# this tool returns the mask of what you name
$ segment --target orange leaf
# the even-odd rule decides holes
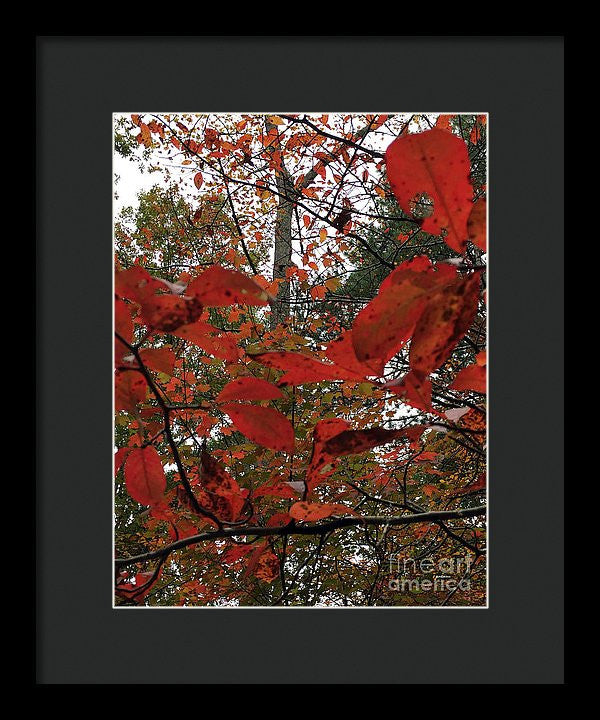
[[[279,560],[275,554],[270,550],[266,550],[261,554],[255,567],[254,574],[256,577],[268,583],[273,582],[279,575],[280,567]]]

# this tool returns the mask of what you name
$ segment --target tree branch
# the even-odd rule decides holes
[[[274,527],[250,526],[243,528],[224,527],[218,530],[202,533],[182,539],[157,550],[128,558],[115,558],[115,565],[117,569],[136,563],[168,556],[171,552],[205,541],[249,535],[257,537],[297,535],[318,535],[342,528],[354,527],[362,525],[386,525],[392,527],[425,522],[436,524],[443,520],[473,517],[486,514],[487,507],[483,505],[470,508],[427,512],[395,517],[373,516],[339,518],[320,524],[290,524]]]

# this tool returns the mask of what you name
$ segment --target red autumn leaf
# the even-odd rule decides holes
[[[128,343],[133,343],[133,324],[130,306],[119,298],[115,298],[115,332]],[[128,349],[119,339],[115,337],[115,363],[118,364],[122,361],[123,356],[131,353]]]
[[[412,370],[404,376],[401,383],[389,387],[388,389],[403,399],[404,402],[416,408],[430,412],[434,411],[431,402],[431,396],[432,388],[430,380],[425,376],[417,371]]]
[[[289,420],[275,408],[237,404],[227,404],[221,408],[231,419],[236,429],[253,442],[273,450],[289,453],[294,452],[294,430]]]
[[[242,558],[254,551],[255,546],[251,544],[245,545],[237,545],[225,552],[221,557],[222,562],[228,565],[232,565],[239,561]]]
[[[134,265],[126,270],[120,271],[115,274],[115,293],[119,296],[141,304],[149,299],[156,293],[164,289],[163,284],[151,276],[145,269],[138,265]]]
[[[350,372],[334,365],[325,363],[310,356],[294,352],[278,351],[253,354],[248,354],[252,359],[262,364],[286,372],[278,381],[279,386],[319,382],[329,380],[347,379],[356,380],[356,376]]]
[[[247,276],[237,271],[226,269],[218,265],[212,265],[190,283],[186,292],[207,307],[226,306],[234,304],[255,305],[267,305],[268,295],[263,289]]]
[[[356,377],[362,379],[373,374],[373,370],[367,365],[360,362],[356,356],[351,330],[344,330],[340,336],[331,342],[330,342],[325,351],[326,357],[337,366],[356,375]]]
[[[459,390],[459,391],[472,390],[479,393],[485,394],[487,389],[486,381],[487,377],[486,367],[478,364],[473,364],[461,370],[457,375],[454,381],[450,386],[450,389]]]
[[[423,230],[434,235],[441,235],[444,228],[447,232],[445,242],[459,254],[464,252],[467,235],[467,222],[472,203],[472,187],[469,181],[470,167],[467,146],[462,139],[444,130],[435,128],[425,132],[397,138],[386,150],[387,175],[394,194],[405,213],[411,213],[411,203],[422,194],[426,194],[433,202],[433,213],[422,220]]]
[[[132,448],[125,462],[124,473],[127,491],[132,498],[143,505],[154,505],[159,503],[163,498],[166,488],[166,480],[162,463],[157,451],[152,445],[144,448]]]
[[[145,401],[147,393],[147,385],[145,380],[140,372],[132,370],[125,370],[117,373],[115,377],[115,411],[123,410],[135,414],[138,405]]]
[[[222,521],[234,521],[239,518],[246,504],[245,497],[238,483],[225,469],[220,463],[203,450],[201,457],[201,480],[200,489],[197,494],[200,504],[211,511]]]
[[[212,349],[208,351],[217,358],[229,362],[236,362],[241,356],[243,354],[241,349],[237,346],[234,333],[219,333],[211,338],[211,345]]]
[[[203,176],[201,172],[197,172],[193,180],[195,185],[199,190],[201,188],[204,180],[203,181]]]
[[[289,511],[289,515],[294,519],[307,522],[319,520],[334,515],[345,515],[343,514],[358,515],[353,509],[342,504],[311,503],[300,501],[292,505]]]
[[[439,289],[445,287],[456,279],[456,269],[447,264],[432,265],[428,258],[418,257],[400,265],[389,274],[382,283],[376,297],[359,312],[354,321],[352,328],[352,343],[358,360],[371,368],[373,373],[381,376],[387,361],[397,353],[407,342],[430,297]]]
[[[269,527],[287,526],[292,520],[291,516],[286,512],[279,512],[273,514],[267,521],[265,526]]]
[[[207,336],[214,332],[218,332],[217,328],[203,321],[199,321],[181,326],[172,333],[176,336],[196,344],[199,342],[203,342]]]
[[[115,477],[119,470],[125,461],[129,453],[133,448],[129,446],[120,448],[115,454],[114,457],[114,471]]]
[[[121,299],[115,297],[115,330],[126,342],[131,343],[133,340],[133,324],[131,314],[131,307]]]
[[[310,461],[306,476],[306,480],[309,490],[312,490],[333,474],[337,462],[336,455],[326,452],[324,446],[327,441],[337,435],[349,428],[349,423],[342,419],[338,418],[333,418],[318,421],[313,431],[313,447]]]
[[[256,498],[266,496],[285,498],[293,498],[297,497],[297,494],[292,487],[280,481],[270,483],[266,483],[260,486],[254,491],[253,496]]]
[[[434,295],[420,317],[412,337],[409,359],[411,369],[427,375],[439,368],[451,354],[454,348],[470,327],[477,313],[480,284],[480,277],[478,271],[449,285]]]
[[[198,321],[178,328],[172,333],[193,343],[202,349],[207,353],[217,358],[230,362],[234,362],[238,360],[242,353],[241,349],[237,346],[234,334],[224,333],[220,332],[217,328],[203,321]]]
[[[142,361],[145,365],[158,372],[164,373],[168,375],[172,375],[176,358],[173,350],[169,347],[161,347],[159,348],[148,348],[140,350],[140,356]]]
[[[487,212],[487,206],[485,198],[480,198],[472,207],[467,223],[467,227],[468,237],[476,246],[485,251],[487,248],[487,232],[486,228]]]
[[[164,294],[152,296],[142,303],[142,318],[150,329],[169,333],[184,325],[195,322],[203,312],[203,305],[195,298],[187,298],[176,295]]]
[[[326,453],[333,455],[345,455],[358,454],[380,445],[386,444],[398,439],[402,439],[406,438],[406,431],[401,429],[395,430],[380,428],[370,428],[365,430],[345,430],[326,441],[323,448]]]
[[[221,402],[229,400],[266,400],[275,399],[283,397],[283,393],[274,385],[262,379],[253,377],[240,377],[227,384],[217,396],[217,402]]]
[[[424,451],[414,458],[414,462],[429,462],[436,459],[439,453],[432,451]]]
[[[242,354],[241,349],[237,346],[234,333],[221,332],[216,328],[202,321],[191,323],[192,324],[182,326],[173,331],[174,335],[185,339],[195,344],[207,353],[217,358],[230,362],[236,362]]]

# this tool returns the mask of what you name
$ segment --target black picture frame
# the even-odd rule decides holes
[[[454,37],[140,36],[136,37],[36,36],[37,107],[37,629],[37,684],[414,684],[563,684],[563,451],[564,37]],[[489,112],[490,264],[490,571],[490,608],[323,610],[113,610],[110,579],[112,474],[111,335],[112,230],[111,113],[147,111],[348,111]]]

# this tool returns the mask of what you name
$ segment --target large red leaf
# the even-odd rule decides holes
[[[131,306],[129,305],[119,298],[115,298],[115,330],[126,342],[131,343],[133,339],[133,324],[131,314]]]
[[[202,313],[204,307],[196,298],[190,298],[169,294],[154,295],[142,303],[142,318],[149,328],[160,331],[170,333],[182,326],[196,321]]]
[[[114,456],[114,472],[115,476],[116,476],[121,467],[132,448],[129,446],[118,449]]]
[[[275,408],[237,404],[227,404],[221,408],[231,419],[236,429],[253,442],[273,450],[292,453],[294,449],[294,430],[289,420]]]
[[[328,440],[349,428],[349,423],[341,418],[332,418],[318,421],[313,431],[313,447],[310,461],[306,477],[309,492],[333,474],[337,461],[335,454],[328,453],[325,449],[325,444]]]
[[[207,269],[190,283],[187,289],[187,294],[196,297],[204,306],[226,306],[234,304],[257,305],[266,305],[268,301],[268,295],[263,289],[247,276],[240,272],[213,265]]]
[[[427,375],[440,367],[450,355],[453,349],[470,327],[477,313],[480,284],[480,277],[478,271],[449,285],[434,295],[419,319],[412,338],[409,356],[409,361],[411,369]]]
[[[210,346],[207,344],[204,349],[216,358],[224,360],[227,362],[236,362],[242,356],[243,351],[237,346],[234,333],[227,333],[223,332],[210,337]]]
[[[275,399],[283,397],[283,393],[274,385],[262,379],[253,377],[240,377],[228,383],[217,396],[216,401],[221,402],[229,400],[266,400]]]
[[[485,395],[487,389],[486,385],[487,373],[485,365],[473,364],[461,370],[457,375],[454,381],[450,386],[451,389],[458,390],[472,390]]]
[[[175,354],[170,347],[162,347],[158,348],[148,348],[140,350],[140,356],[144,364],[154,370],[169,375],[173,375],[174,364],[176,359]]]
[[[401,382],[395,385],[387,386],[389,390],[400,397],[406,403],[416,408],[430,412],[435,412],[431,403],[431,396],[432,388],[430,380],[420,372],[412,370],[403,377]]]
[[[166,480],[162,463],[157,451],[152,445],[144,448],[133,448],[129,453],[125,462],[124,473],[127,491],[132,498],[143,505],[154,505],[160,503],[163,498],[166,487]]]
[[[486,227],[487,213],[487,207],[485,198],[481,198],[473,205],[468,219],[467,226],[468,236],[471,241],[481,249],[485,251],[487,247],[487,231]]]
[[[147,390],[147,385],[145,380],[140,372],[132,370],[125,370],[117,373],[115,377],[115,411],[124,410],[128,412],[135,413],[138,405],[146,400]]]
[[[462,139],[446,131],[434,128],[425,132],[397,138],[386,150],[387,175],[394,194],[405,213],[411,213],[411,203],[423,192],[433,201],[433,213],[423,220],[422,227],[426,232],[440,236],[443,229],[447,231],[445,242],[458,253],[464,253],[467,236],[467,222],[472,205],[472,187],[469,181],[470,167],[467,146]]]
[[[199,321],[189,324],[181,326],[172,333],[177,336],[195,343],[199,340],[201,341],[208,335],[214,332],[218,332],[218,328],[203,321],[199,320]]]
[[[279,481],[267,482],[260,486],[254,491],[253,496],[255,498],[266,496],[269,496],[283,498],[292,498],[297,497],[297,494],[291,486]]]
[[[149,274],[147,270],[138,265],[135,265],[123,271],[118,271],[115,275],[115,293],[119,296],[141,304],[151,298],[155,293],[164,289],[163,285]]]
[[[377,446],[389,443],[395,440],[406,438],[406,431],[401,429],[399,430],[394,430],[382,428],[370,428],[365,430],[345,430],[331,438],[324,443],[323,450],[330,455],[345,455],[358,454]]]
[[[373,374],[373,370],[367,365],[360,362],[357,358],[353,343],[352,330],[344,330],[341,335],[330,343],[325,350],[326,357],[337,366],[346,370],[355,375],[359,379],[364,379],[365,377]]]
[[[456,280],[456,269],[447,264],[432,265],[428,258],[419,257],[401,264],[389,274],[382,283],[376,297],[358,313],[354,321],[352,331],[352,343],[358,360],[371,368],[375,374],[382,376],[386,362],[402,348],[410,337],[419,318],[432,294]]]
[[[262,364],[286,372],[278,381],[278,386],[291,385],[300,385],[306,383],[312,383],[330,380],[347,379],[356,380],[357,376],[349,371],[331,364],[325,363],[310,356],[295,352],[275,351],[248,355],[254,360]]]
[[[130,306],[116,296],[115,301],[115,332],[128,343],[131,344],[133,340],[133,324]],[[115,338],[115,363],[118,364],[122,361],[123,356],[129,354],[129,350],[119,339]]]
[[[234,362],[238,360],[242,353],[241,349],[236,345],[235,336],[231,333],[220,332],[217,328],[203,321],[199,321],[190,324],[184,325],[176,329],[173,334],[195,344],[207,353],[217,358],[230,362]]]
[[[319,520],[334,515],[343,515],[345,514],[358,515],[353,509],[342,504],[311,503],[300,501],[292,505],[289,511],[289,515],[293,518],[297,520],[310,522]]]

